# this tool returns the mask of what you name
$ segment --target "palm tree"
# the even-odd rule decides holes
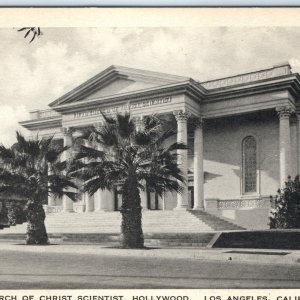
[[[27,200],[26,208],[27,220],[27,231],[26,244],[48,244],[48,237],[45,226],[45,213],[43,207],[49,194],[58,197],[66,195],[75,201],[75,193],[68,191],[68,188],[77,188],[65,171],[67,166],[67,161],[60,161],[61,154],[69,148],[63,147],[53,143],[53,137],[41,139],[32,139],[26,140],[23,135],[18,132],[16,134],[17,141],[12,147],[8,148],[0,144],[0,194],[10,196],[18,196]]]
[[[144,248],[144,240],[142,228],[142,220],[140,191],[147,190],[151,192],[155,192],[160,196],[167,191],[182,192],[183,187],[179,184],[184,180],[177,162],[177,149],[187,149],[186,145],[178,143],[166,144],[166,140],[175,134],[174,130],[163,131],[162,121],[154,116],[143,118],[140,129],[128,113],[123,115],[119,114],[113,117],[104,116],[105,123],[101,128],[89,127],[84,130],[81,137],[90,143],[81,146],[79,152],[75,157],[71,173],[78,178],[83,181],[82,191],[92,195],[99,189],[113,190],[118,186],[122,195],[122,202],[121,209],[122,219],[120,240],[122,248]]]

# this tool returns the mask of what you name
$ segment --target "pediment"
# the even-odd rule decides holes
[[[84,98],[88,99],[92,99],[123,93],[140,90],[153,87],[159,85],[153,83],[137,81],[129,79],[118,78],[106,85],[101,87],[86,97]]]
[[[58,107],[61,105],[87,100],[110,96],[111,95],[115,95],[157,87],[187,80],[187,77],[178,76],[155,72],[135,69],[122,67],[111,66],[82,84],[68,93],[49,104],[50,107]]]

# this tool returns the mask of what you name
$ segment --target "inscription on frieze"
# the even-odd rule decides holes
[[[172,96],[167,96],[169,97],[162,97],[146,100],[139,101],[131,103],[126,103],[124,104],[107,107],[100,107],[92,110],[81,112],[74,113],[73,117],[76,119],[77,118],[81,118],[90,116],[99,115],[101,114],[101,112],[109,114],[114,113],[128,111],[141,108],[145,108],[151,106],[170,103],[172,102]]]
[[[230,77],[216,80],[209,81],[201,83],[202,86],[208,89],[211,89],[224,87],[234,85],[251,82],[254,81],[266,79],[275,77],[289,74],[289,70],[288,66],[282,66],[284,67],[279,67],[267,70],[264,70],[252,73],[244,74]]]

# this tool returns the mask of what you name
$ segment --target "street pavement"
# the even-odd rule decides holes
[[[187,249],[183,248],[171,249],[159,249],[129,250],[112,248],[95,245],[67,245],[27,246],[20,244],[2,243],[0,245],[0,289],[62,289],[135,288],[271,288],[298,288],[300,283],[300,251],[243,249]]]

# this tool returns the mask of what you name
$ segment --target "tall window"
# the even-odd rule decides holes
[[[242,144],[243,162],[243,191],[245,194],[249,193],[253,193],[257,192],[257,144],[255,139],[253,136],[249,136],[244,139]]]

